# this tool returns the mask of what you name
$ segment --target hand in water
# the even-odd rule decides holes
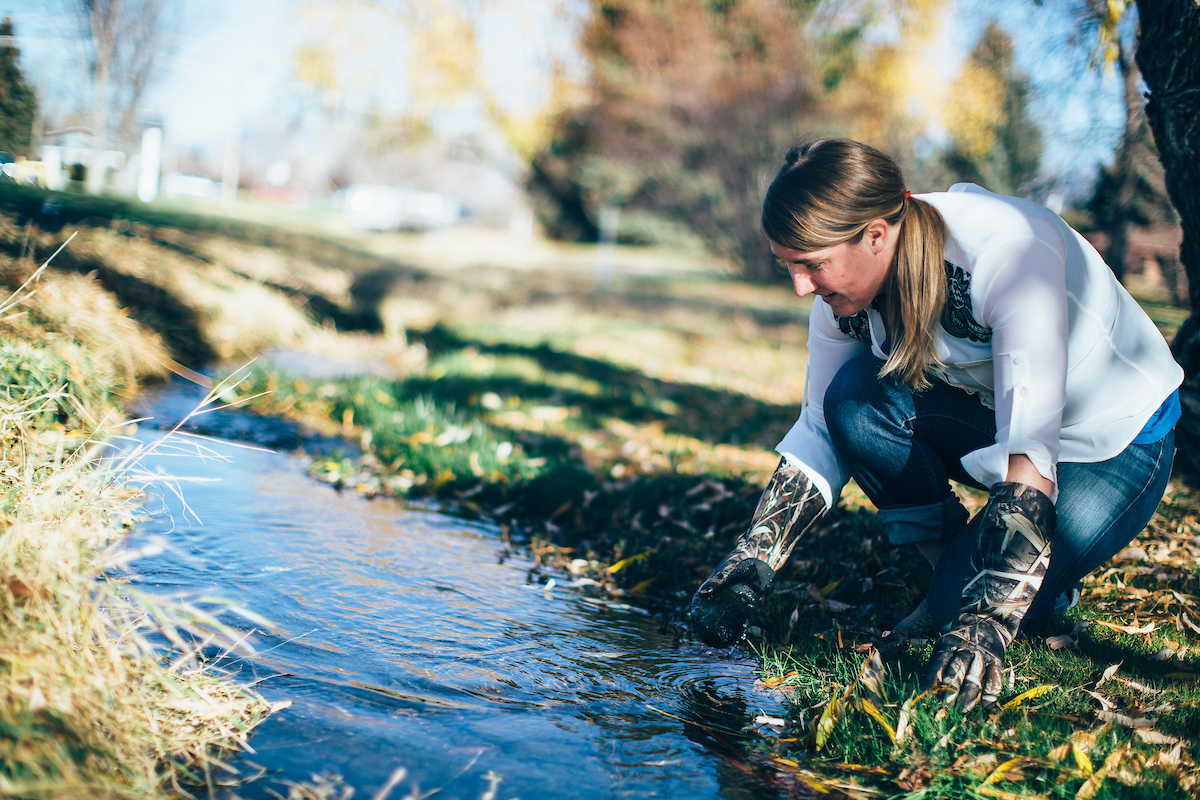
[[[754,617],[763,595],[778,569],[786,562],[799,538],[807,531],[826,508],[825,500],[809,479],[796,465],[783,458],[763,493],[748,531],[738,539],[734,549],[698,590],[690,605],[689,615],[694,632],[706,644],[716,647],[725,647],[740,641]]]

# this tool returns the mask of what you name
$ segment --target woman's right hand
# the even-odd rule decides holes
[[[701,586],[691,602],[689,616],[693,630],[702,641],[713,647],[729,647],[744,637],[767,587],[790,555],[796,543],[826,509],[825,499],[805,473],[794,463],[783,458],[763,493],[748,531],[739,538],[733,550]]]

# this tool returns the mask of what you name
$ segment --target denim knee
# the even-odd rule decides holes
[[[884,408],[891,403],[877,374],[884,363],[870,354],[850,359],[840,368],[827,389],[824,399],[824,416],[833,443],[841,455],[856,460],[858,454],[869,454],[876,448],[880,423],[888,416]]]

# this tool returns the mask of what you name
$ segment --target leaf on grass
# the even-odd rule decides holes
[[[1072,637],[1065,635],[1052,636],[1047,637],[1045,641],[1048,647],[1053,651],[1069,648],[1075,648],[1078,642]]]
[[[1116,705],[1113,701],[1105,696],[1093,691],[1088,691],[1087,693],[1100,704],[1102,709],[1106,711],[1113,709]]]
[[[1186,612],[1183,612],[1180,616],[1183,623],[1195,633],[1200,634],[1200,627],[1193,623]]]
[[[821,750],[840,721],[841,699],[835,697],[827,703],[816,726],[815,738],[816,750]]]
[[[1011,700],[1003,704],[1003,710],[1010,710],[1019,706],[1027,700],[1038,697],[1058,688],[1056,684],[1043,684],[1027,690]]]
[[[1095,620],[1094,624],[1100,625],[1130,635],[1137,635],[1148,634],[1152,632],[1156,629],[1156,623],[1152,621],[1141,627],[1133,626],[1126,626],[1108,622]]]
[[[859,701],[859,708],[870,716],[884,729],[893,745],[897,743],[897,734],[895,730],[888,722],[878,707],[868,699],[862,697]]]
[[[1005,774],[1024,760],[1023,757],[1016,757],[1002,763],[983,780],[981,787],[985,787],[995,783],[1003,779]]]
[[[1113,677],[1123,662],[1118,662],[1107,667],[1095,684],[1093,688],[1097,689],[1105,682]]]
[[[896,745],[902,744],[910,729],[910,720],[913,708],[917,702],[930,694],[930,692],[922,692],[911,697],[902,704],[896,729]]]
[[[1082,745],[1082,743],[1073,738],[1070,744],[1070,750],[1077,767],[1084,775],[1089,777],[1094,773],[1094,768],[1091,761]]]
[[[840,584],[840,580],[835,580],[817,590],[820,595],[827,598],[837,587]]]
[[[1143,741],[1150,744],[1174,744],[1180,741],[1177,737],[1173,737],[1153,729],[1137,729],[1134,733]]]
[[[1101,710],[1096,712],[1097,718],[1105,722],[1135,729],[1142,728],[1150,728],[1156,723],[1155,719],[1147,717],[1132,717],[1114,712]]]
[[[886,673],[878,650],[874,650],[862,665],[857,681],[868,698],[877,703],[887,703],[884,683]]]
[[[976,793],[1001,800],[1047,800],[1046,795],[1036,794],[1018,794],[1001,790],[993,786],[984,786],[974,789]]]
[[[763,685],[767,688],[773,689],[778,687],[791,677],[798,676],[798,671],[791,671],[784,675],[771,677],[764,680]]]
[[[1052,750],[1048,753],[1048,758],[1057,762],[1062,761],[1071,753],[1072,749],[1070,744],[1062,744]]]
[[[1178,680],[1195,682],[1200,681],[1200,674],[1191,672],[1172,672],[1164,675],[1164,677],[1174,680]]]

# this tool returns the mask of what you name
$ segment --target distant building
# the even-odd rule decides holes
[[[394,230],[405,229],[422,230],[445,227],[455,223],[462,217],[462,204],[457,198],[447,195],[408,188],[368,184],[355,184],[341,191],[339,198],[349,222],[353,227],[372,230]]]

